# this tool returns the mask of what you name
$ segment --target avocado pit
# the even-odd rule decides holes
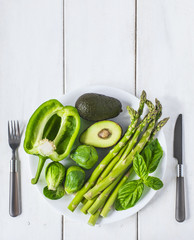
[[[112,134],[109,129],[105,128],[101,130],[98,134],[99,137],[103,139],[105,139],[109,138]]]

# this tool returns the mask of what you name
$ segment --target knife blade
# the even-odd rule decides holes
[[[174,157],[178,160],[178,164],[182,164],[182,114],[179,114],[179,115],[176,122],[175,126],[174,135]]]
[[[183,146],[182,141],[182,114],[179,114],[179,115],[176,121],[174,132],[174,158],[176,158],[178,162],[177,170],[176,189],[176,202],[175,213],[175,217],[178,222],[183,222],[185,219],[185,202],[184,185],[183,166],[183,161],[182,150]]]

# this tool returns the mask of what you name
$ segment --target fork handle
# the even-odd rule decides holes
[[[21,204],[20,191],[19,178],[18,165],[17,160],[11,160],[10,163],[10,184],[9,201],[9,212],[10,216],[15,217],[21,214]]]

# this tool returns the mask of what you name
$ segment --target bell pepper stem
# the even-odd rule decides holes
[[[34,184],[36,184],[38,181],[42,170],[46,160],[47,160],[47,157],[39,156],[39,160],[37,169],[35,177],[31,179],[31,183]]]

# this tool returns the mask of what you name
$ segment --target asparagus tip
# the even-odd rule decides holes
[[[141,94],[141,97],[145,99],[147,94],[146,95],[146,91],[144,89]]]

